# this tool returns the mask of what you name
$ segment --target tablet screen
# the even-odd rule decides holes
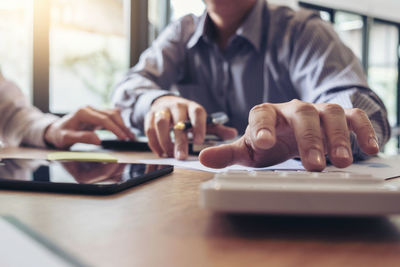
[[[0,188],[4,188],[4,183],[8,181],[14,184],[19,181],[27,184],[27,182],[41,184],[47,184],[92,185],[104,188],[108,186],[119,186],[125,184],[133,185],[138,184],[172,171],[172,166],[143,164],[133,164],[101,162],[65,161],[52,161],[24,159],[2,159],[0,163]]]

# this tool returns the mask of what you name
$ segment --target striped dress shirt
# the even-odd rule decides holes
[[[370,119],[376,132],[380,146],[386,143],[390,135],[390,129],[385,108],[382,102],[369,87],[359,61],[351,50],[342,43],[330,24],[321,20],[318,14],[304,10],[295,11],[287,7],[271,5],[262,0],[258,0],[237,31],[230,39],[225,50],[221,51],[215,41],[215,27],[206,11],[202,16],[187,15],[169,25],[145,52],[141,56],[137,65],[132,68],[121,83],[116,88],[113,99],[116,106],[121,108],[124,121],[131,126],[143,129],[144,116],[148,112],[153,101],[160,96],[168,94],[176,94],[197,102],[203,106],[208,113],[223,111],[227,113],[230,119],[228,125],[236,128],[240,133],[244,133],[247,125],[249,112],[255,105],[267,102],[272,103],[281,103],[296,99],[314,103],[336,103],[345,108],[359,108],[365,111]],[[353,153],[355,157],[363,157],[352,134]]]

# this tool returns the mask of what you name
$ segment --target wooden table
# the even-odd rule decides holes
[[[198,207],[198,190],[200,183],[211,178],[211,173],[177,169],[174,173],[111,196],[93,196],[7,191],[0,191],[0,214],[12,215],[83,261],[94,266],[400,266],[400,217],[376,218],[327,218],[227,215],[208,212]],[[45,158],[48,151],[23,148],[10,148],[1,151],[0,156]],[[127,153],[114,153],[123,162],[134,162],[141,158],[150,158],[154,156],[149,153]]]

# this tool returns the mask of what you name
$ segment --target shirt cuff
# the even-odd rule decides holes
[[[43,148],[47,146],[44,139],[44,134],[46,129],[53,123],[57,120],[59,119],[59,117],[49,114],[44,114],[44,115],[37,119],[29,126],[29,131],[24,137],[22,141],[22,144],[30,146],[40,147],[44,147]]]

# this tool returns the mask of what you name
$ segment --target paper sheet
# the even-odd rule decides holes
[[[359,161],[344,169],[337,168],[333,166],[328,166],[323,172],[345,172],[350,173],[371,175],[377,178],[388,179],[400,176],[400,155],[388,156],[381,155],[378,157],[373,157],[365,161]],[[216,173],[223,172],[230,170],[250,171],[255,170],[255,171],[270,170],[304,170],[304,168],[300,161],[296,160],[289,160],[280,164],[264,168],[252,168],[239,165],[234,165],[221,169],[214,169],[206,167],[200,163],[197,157],[191,157],[186,161],[180,161],[172,158],[162,159],[156,159],[142,160],[141,162],[149,164],[163,164],[174,165],[175,167],[182,168],[192,169]]]
[[[367,160],[363,161],[359,161],[354,163],[348,167],[343,169],[340,169],[333,166],[328,166],[324,171],[331,172],[346,172],[351,173],[371,175],[376,178],[387,179],[395,178],[400,176],[400,155],[388,156],[382,154],[377,157],[373,157]]]
[[[255,168],[247,167],[239,165],[234,165],[221,169],[215,169],[206,167],[200,163],[197,157],[190,157],[188,160],[184,161],[177,160],[173,158],[153,159],[147,159],[141,160],[142,163],[151,164],[158,164],[173,165],[176,167],[190,169],[198,170],[216,173],[223,172],[230,170],[245,170],[249,171],[254,170],[305,170],[300,161],[294,160],[289,160],[283,163],[276,165],[264,168]]]

